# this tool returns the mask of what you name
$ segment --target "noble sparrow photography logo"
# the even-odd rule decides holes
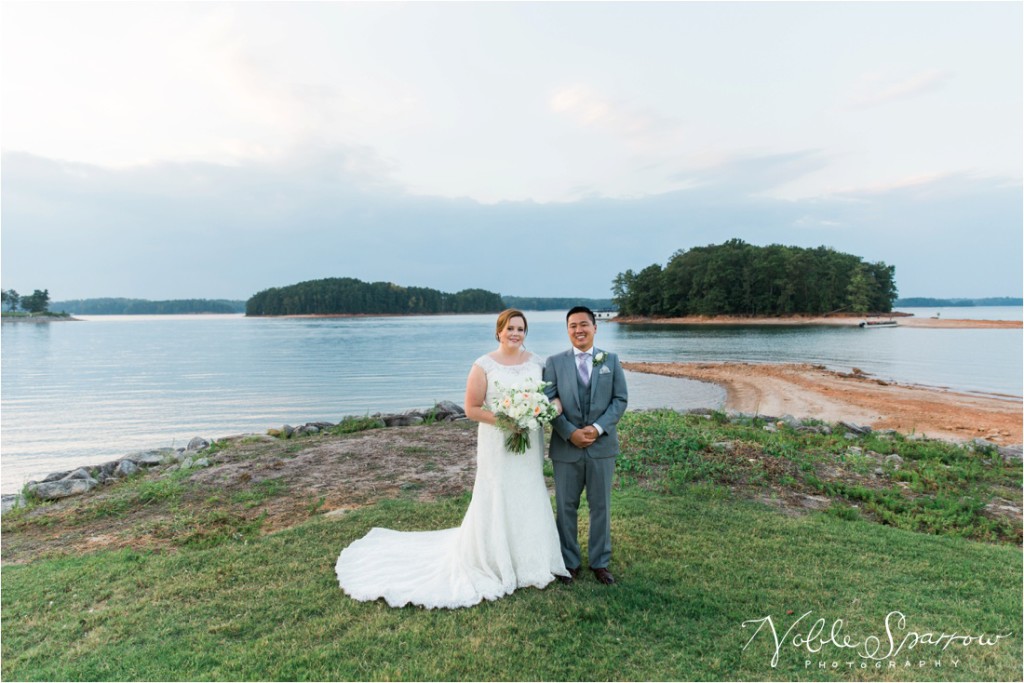
[[[770,638],[773,651],[769,662],[772,668],[778,667],[784,648],[791,647],[803,660],[804,668],[834,669],[847,668],[865,669],[869,668],[882,669],[940,667],[959,667],[962,655],[969,649],[996,647],[1001,640],[1011,637],[1012,633],[975,635],[956,631],[917,630],[909,625],[907,617],[900,611],[892,611],[885,616],[882,635],[860,635],[845,632],[846,624],[843,618],[834,619],[830,625],[825,617],[812,620],[812,611],[808,611],[791,621],[783,632],[779,630],[785,623],[777,624],[771,615],[743,621],[741,627],[755,629],[742,650],[746,649],[759,637]]]

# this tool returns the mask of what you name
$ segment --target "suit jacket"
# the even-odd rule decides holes
[[[571,349],[547,358],[543,374],[543,380],[553,384],[544,390],[550,399],[557,397],[562,401],[563,411],[552,423],[553,430],[549,452],[552,460],[568,462],[574,462],[586,455],[595,458],[615,457],[619,451],[617,424],[627,407],[628,397],[625,376],[616,354],[605,352],[604,362],[594,367],[589,387],[590,397],[590,411],[584,416],[581,404],[574,351]],[[580,449],[573,445],[569,439],[574,431],[591,424],[598,424],[604,432],[588,449]],[[593,351],[595,358],[601,351],[595,346]]]

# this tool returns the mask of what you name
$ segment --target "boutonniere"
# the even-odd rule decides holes
[[[607,355],[605,351],[599,351],[594,355],[593,362],[593,366],[597,367],[604,363],[606,359]]]

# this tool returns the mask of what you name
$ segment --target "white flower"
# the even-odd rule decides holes
[[[605,351],[599,351],[594,355],[593,362],[594,367],[599,366],[605,362],[607,355]]]

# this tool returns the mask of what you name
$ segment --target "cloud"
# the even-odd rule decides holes
[[[246,298],[264,288],[324,277],[346,276],[454,291],[473,286],[523,296],[608,296],[616,273],[666,261],[677,250],[739,238],[754,244],[824,245],[895,265],[901,292],[924,296],[1021,295],[1021,182],[1006,178],[950,175],[913,185],[787,202],[751,192],[780,179],[797,176],[822,161],[816,150],[741,158],[719,164],[711,181],[689,189],[630,199],[591,197],[564,203],[510,202],[483,204],[476,201],[412,195],[379,173],[361,148],[337,146],[312,154],[228,165],[194,162],[115,169],[64,163],[31,155],[4,153],[2,161],[3,287],[26,291],[48,288],[55,299],[112,296],[151,298]]]
[[[649,149],[658,149],[663,145],[682,138],[682,128],[678,121],[655,114],[648,110],[628,106],[622,102],[603,95],[586,85],[573,85],[557,91],[549,100],[550,110],[580,125],[605,131],[622,138],[634,146]]]
[[[945,70],[934,69],[897,81],[887,81],[875,76],[864,77],[855,88],[855,92],[848,99],[847,108],[853,110],[864,109],[912,97],[937,90],[944,86],[952,77],[952,73]]]
[[[673,179],[692,187],[704,187],[710,191],[727,192],[736,195],[755,194],[779,187],[827,166],[828,158],[821,150],[809,149],[783,153],[763,154],[752,153],[725,155],[712,160],[696,164],[674,174]]]

